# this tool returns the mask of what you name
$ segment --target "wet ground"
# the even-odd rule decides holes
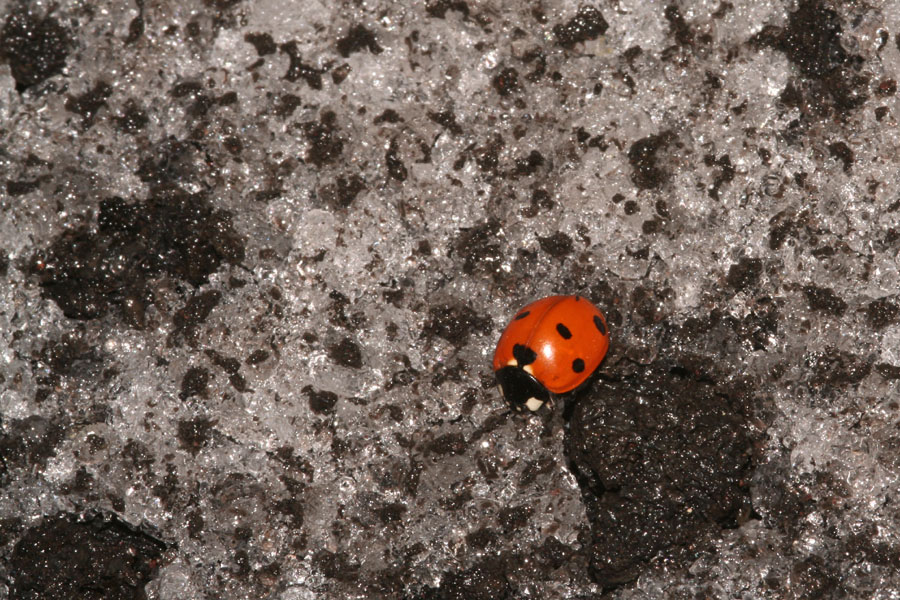
[[[103,2],[0,2],[0,331],[0,598],[312,599],[317,598],[479,599],[484,598],[896,598],[900,592],[900,453],[900,268],[900,196],[896,81],[900,64],[900,2],[640,2],[222,0]],[[490,359],[497,339],[515,310],[540,296],[581,294],[605,311],[613,343],[605,361],[588,384],[532,415],[511,414],[494,385]]]

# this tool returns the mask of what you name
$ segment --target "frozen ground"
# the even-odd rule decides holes
[[[654,598],[900,598],[900,298],[900,162],[896,81],[900,67],[900,1],[623,0],[581,4],[560,0],[134,0],[0,0],[0,598],[314,599]],[[583,293],[608,314],[614,346],[592,385],[534,418],[511,417],[493,386],[489,357],[506,320],[519,305],[549,293]]]

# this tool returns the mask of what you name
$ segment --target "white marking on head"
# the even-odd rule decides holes
[[[521,369],[523,370],[530,375],[534,376],[533,372],[533,369],[531,365],[526,365]]]
[[[529,410],[533,412],[538,410],[545,402],[533,397],[528,399],[525,403],[525,405]]]
[[[514,357],[507,362],[507,366],[511,366],[514,367],[518,366],[518,363],[516,359]]]

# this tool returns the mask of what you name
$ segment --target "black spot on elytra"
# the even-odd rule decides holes
[[[571,338],[572,334],[570,330],[562,323],[558,323],[556,327],[557,331],[561,337],[567,340]]]
[[[599,332],[604,336],[608,335],[608,330],[606,325],[602,318],[596,315],[593,318],[594,323]]]
[[[572,368],[574,372],[579,373],[583,372],[585,368],[585,364],[583,359],[577,357],[572,364]]]
[[[530,311],[524,311],[514,317],[514,320],[520,320],[526,318],[530,313]]]
[[[515,344],[513,348],[513,356],[516,360],[520,368],[532,363],[537,359],[537,354],[529,347],[519,344]]]

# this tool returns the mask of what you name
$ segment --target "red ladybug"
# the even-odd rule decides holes
[[[599,309],[583,297],[558,295],[544,298],[529,304],[520,310],[506,327],[497,345],[493,360],[493,368],[504,397],[519,412],[524,408],[535,411],[551,399],[551,394],[561,394],[575,389],[590,377],[605,357],[609,344],[609,333],[605,318]]]

